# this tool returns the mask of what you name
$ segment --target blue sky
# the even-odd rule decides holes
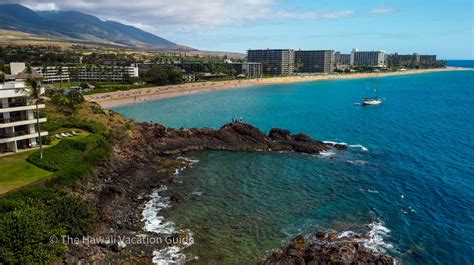
[[[136,26],[181,44],[204,50],[214,50],[244,52],[250,48],[333,49],[348,53],[353,47],[362,50],[384,50],[388,52],[437,54],[444,59],[474,59],[473,43],[474,31],[474,9],[472,0],[402,0],[398,1],[378,0],[355,1],[351,0],[297,0],[293,1],[277,0],[134,0],[132,5],[130,1],[102,0],[82,0],[70,1],[48,0],[8,1],[19,2],[35,9],[77,10],[98,16],[103,19],[112,19]]]

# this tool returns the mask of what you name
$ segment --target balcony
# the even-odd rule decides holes
[[[26,106],[22,106],[10,107],[10,106],[7,108],[0,108],[0,113],[14,112],[17,111],[31,110],[35,110],[36,108],[36,106],[34,105],[24,105]],[[40,104],[39,103],[38,108],[41,109],[45,108],[45,104]]]
[[[27,125],[32,124],[36,124],[37,122],[36,115],[33,116],[36,116],[32,119],[22,118],[20,117],[16,118],[0,119],[0,128],[7,128],[17,126]],[[42,123],[47,121],[47,119],[42,115],[40,115],[40,117],[39,122]]]
[[[37,132],[31,133],[27,130],[23,131],[21,131],[7,134],[3,135],[0,135],[0,144],[2,143],[6,143],[16,141],[28,139],[35,138],[39,135],[38,134]],[[43,136],[47,136],[49,132],[45,131],[41,131],[40,135]]]
[[[28,104],[29,103],[25,100],[26,101],[21,101],[13,102],[9,103],[9,106],[7,107],[11,108],[18,107],[27,106]]]

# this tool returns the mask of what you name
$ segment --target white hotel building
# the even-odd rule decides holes
[[[138,67],[134,65],[129,66],[90,66],[68,67],[67,66],[61,67],[61,72],[59,71],[59,67],[54,66],[40,67],[34,67],[33,69],[42,74],[43,78],[43,82],[49,83],[54,82],[67,82],[72,80],[76,81],[91,82],[123,82],[130,77],[138,77],[139,75]],[[72,73],[76,72],[75,75]]]
[[[36,116],[35,111],[37,106],[29,104],[24,90],[25,88],[25,82],[13,81],[11,82],[0,83],[0,154],[10,152],[17,152],[21,150],[36,147],[38,134],[36,126]],[[41,136],[45,136],[49,133],[45,131],[41,131]],[[39,118],[40,123],[46,122],[46,118]],[[40,104],[38,108],[45,108],[45,104]]]
[[[385,52],[383,51],[358,51],[357,49],[353,49],[350,56],[350,65],[353,66],[367,66],[380,67],[384,67],[386,66],[385,57]]]

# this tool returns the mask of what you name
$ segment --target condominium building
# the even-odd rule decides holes
[[[333,50],[315,50],[307,51],[303,50],[295,51],[295,61],[296,71],[303,73],[331,73],[334,71],[335,61],[335,54]]]
[[[264,49],[262,50],[248,50],[247,54],[247,58],[249,62],[256,62],[262,64],[262,70],[263,74],[270,75],[289,75],[293,74],[294,70],[295,58],[295,54],[294,50],[288,49]]]
[[[69,82],[71,79],[68,67],[52,66],[48,66],[44,67],[34,67],[33,69],[42,74],[43,78],[42,82]]]
[[[95,82],[124,82],[127,78],[134,77],[139,77],[138,71],[138,67],[134,66],[105,66],[101,67],[95,66],[89,67],[80,67],[79,70],[77,79],[78,81]]]
[[[37,121],[35,112],[36,106],[28,103],[26,92],[27,89],[24,82],[20,81],[13,81],[0,84],[0,153],[13,152],[18,152],[19,150],[37,147],[38,133],[36,125]],[[49,133],[45,131],[41,131],[41,136],[45,136]],[[40,118],[39,123],[46,122],[46,118]],[[45,108],[45,104],[40,104],[38,108]]]
[[[353,66],[363,66],[384,67],[385,65],[385,52],[383,51],[358,51],[357,49],[353,49],[351,53],[350,61],[350,65]]]
[[[336,68],[339,69],[344,69],[350,66],[351,62],[351,54],[341,54],[340,52],[336,52],[335,54]]]
[[[409,67],[430,66],[434,66],[437,62],[436,55],[420,55],[416,53],[412,54],[404,55],[396,53],[392,54],[387,55],[387,65],[390,66],[400,66]]]
[[[231,64],[238,75],[242,75],[248,78],[258,78],[262,77],[262,65],[261,63],[249,62],[244,62],[242,63],[233,63]]]
[[[59,67],[55,66],[41,67],[35,67],[33,69],[43,74],[43,82],[52,83],[50,82],[69,81],[71,80],[89,82],[124,82],[127,78],[139,76],[138,67],[134,65],[130,66],[91,66],[69,67]]]

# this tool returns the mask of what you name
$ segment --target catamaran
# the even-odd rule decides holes
[[[376,79],[376,86],[374,91],[375,93],[375,97],[369,97],[363,98],[361,102],[362,106],[367,105],[380,105],[383,101],[382,99],[378,97],[378,79]],[[368,85],[367,88],[368,89],[369,89]]]

